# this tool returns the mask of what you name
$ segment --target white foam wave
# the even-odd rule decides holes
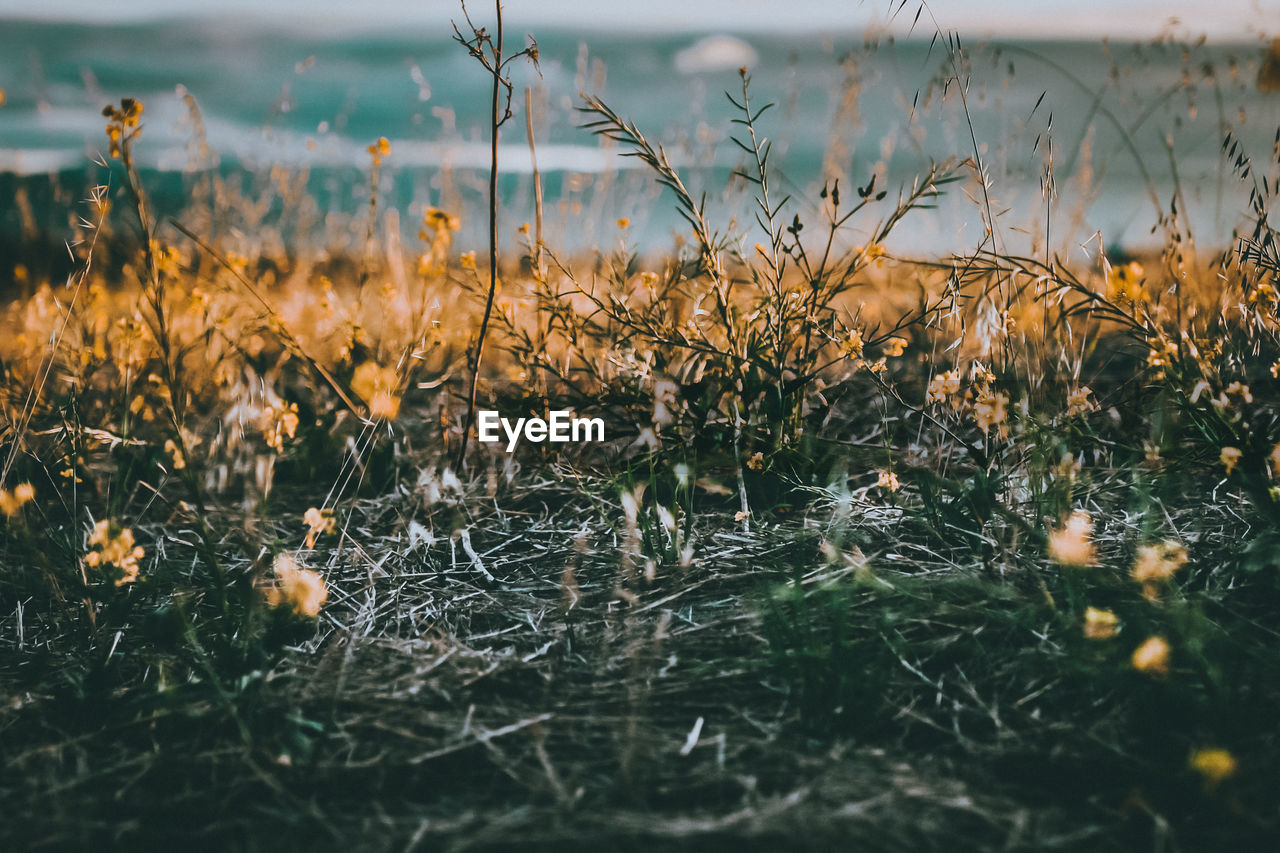
[[[207,117],[209,149],[222,160],[235,160],[251,168],[278,165],[302,167],[368,169],[370,161],[366,143],[338,135],[313,136],[290,130],[255,128],[216,117]],[[39,116],[38,123],[42,130],[58,132],[59,141],[46,147],[26,146],[0,147],[0,171],[29,176],[85,167],[107,151],[101,120],[80,118],[73,110]],[[420,168],[488,169],[491,147],[485,142],[391,139],[391,155],[384,160],[384,172]],[[642,167],[637,159],[622,156],[615,150],[594,145],[556,143],[539,145],[536,150],[537,166],[542,173],[565,172],[601,173]],[[178,172],[191,167],[191,156],[184,133],[172,129],[172,122],[155,120],[156,128],[144,134],[134,153],[141,167],[163,172]],[[499,145],[499,172],[510,174],[530,174],[534,164],[526,143],[512,143]],[[83,137],[79,146],[73,145],[77,136]]]
[[[740,39],[725,35],[716,35],[704,38],[677,53],[674,60],[676,69],[682,73],[687,74],[716,72],[754,67],[758,60],[758,53],[751,45]]]
[[[48,174],[74,169],[89,164],[84,151],[79,149],[41,149],[19,148],[0,148],[0,172],[28,176]]]

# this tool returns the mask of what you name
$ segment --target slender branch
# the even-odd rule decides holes
[[[503,79],[501,74],[503,43],[503,30],[502,7],[500,0],[495,0],[496,22],[496,41],[492,42],[493,64],[485,63],[492,76],[491,105],[491,154],[489,184],[489,286],[483,317],[476,342],[472,365],[472,373],[468,396],[468,404],[459,451],[457,466],[461,470],[465,470],[467,453],[470,443],[470,434],[474,421],[478,381],[488,327],[496,292],[498,264],[497,257],[497,207],[498,147],[501,123],[498,114]]]
[[[497,243],[497,208],[498,152],[500,128],[512,115],[510,105],[513,85],[504,74],[506,67],[518,57],[528,57],[537,67],[538,55],[537,43],[531,39],[529,46],[504,59],[504,32],[501,0],[495,0],[496,30],[492,37],[486,29],[476,27],[462,2],[463,14],[472,33],[471,39],[464,37],[455,23],[455,37],[482,66],[491,77],[491,130],[489,192],[489,286],[483,315],[472,359],[472,375],[467,397],[467,408],[457,460],[458,470],[465,470],[471,430],[474,423],[478,383],[486,339],[496,293],[498,270]],[[506,100],[502,102],[504,92]]]

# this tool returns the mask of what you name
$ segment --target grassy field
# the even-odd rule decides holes
[[[776,187],[764,117],[745,70],[730,106],[755,223],[714,223],[660,146],[600,99],[583,100],[586,127],[647,164],[689,226],[683,242],[658,256],[635,251],[620,218],[616,248],[561,254],[542,240],[542,211],[426,210],[417,246],[401,247],[378,200],[379,173],[395,163],[387,140],[371,141],[364,250],[334,255],[301,239],[245,253],[234,234],[209,236],[206,207],[159,219],[134,162],[146,108],[128,99],[103,111],[111,177],[82,206],[70,279],[48,283],[18,267],[0,325],[0,845],[7,849],[493,849],[1268,850],[1280,840],[1280,656],[1280,255],[1272,219],[1280,157],[1225,136],[1222,157],[1250,198],[1231,245],[1196,248],[1173,203],[1155,233],[1163,247],[1132,257],[1088,239],[1072,257],[1006,251],[981,146],[902,182],[826,183],[806,211]],[[896,257],[884,247],[896,228],[957,191],[968,192],[988,235],[969,251],[932,259]],[[524,443],[513,452],[474,439],[473,407],[529,418],[558,408],[605,420],[606,441],[578,446]],[[458,39],[493,81],[495,123],[505,94],[497,35],[472,29]],[[456,245],[462,216],[494,222],[490,247]],[[959,39],[940,38],[956,69],[950,97],[965,92]],[[524,251],[498,255],[498,215]]]

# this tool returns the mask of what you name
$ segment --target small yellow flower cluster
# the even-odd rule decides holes
[[[423,217],[424,226],[428,227],[437,232],[444,231],[456,231],[460,229],[461,223],[459,218],[435,207],[428,207],[425,211]]]
[[[1207,397],[1209,403],[1221,411],[1232,407],[1232,398],[1238,400],[1240,404],[1248,404],[1253,402],[1253,396],[1248,385],[1238,381],[1233,381],[1216,397]],[[1190,402],[1194,404],[1207,394],[1211,394],[1212,386],[1207,380],[1201,380],[1195,385],[1189,398]]]
[[[24,483],[16,486],[12,492],[0,489],[0,513],[10,518],[17,516],[23,506],[33,500],[35,496],[34,487],[29,483]]]
[[[1159,379],[1164,377],[1164,368],[1168,367],[1178,358],[1178,350],[1176,345],[1166,337],[1161,335],[1147,340],[1148,349],[1147,366],[1156,371],[1154,378]]]
[[[1195,750],[1191,753],[1188,763],[1190,768],[1196,772],[1202,777],[1206,790],[1211,791],[1236,773],[1238,768],[1238,763],[1235,757],[1227,750],[1219,748],[1205,748]]]
[[[931,403],[939,403],[950,402],[952,406],[958,408],[961,403],[960,393],[961,387],[961,378],[958,370],[952,369],[936,375],[931,380],[927,389],[926,402]]]
[[[119,107],[108,104],[102,111],[102,115],[109,119],[106,131],[109,141],[111,158],[120,158],[122,151],[122,144],[134,136],[139,130],[139,120],[144,108],[142,103],[132,98],[123,98]]]
[[[354,361],[356,356],[369,347],[369,338],[362,326],[357,323],[352,324],[339,349],[339,357],[345,361]]]
[[[908,347],[908,341],[899,337],[891,337],[884,343],[884,352],[887,357],[901,357]]]
[[[390,154],[390,144],[386,137],[381,137],[370,145],[367,150],[371,157],[374,166],[380,166],[383,158]]]
[[[747,466],[750,470],[757,471],[762,471],[765,466],[763,452],[756,451],[747,461]]]
[[[151,245],[156,262],[158,274],[168,278],[176,278],[181,274],[185,259],[180,250],[173,246],[166,247],[161,245],[153,239]]]
[[[1131,578],[1136,582],[1142,584],[1144,597],[1153,601],[1157,599],[1161,585],[1168,582],[1188,561],[1188,555],[1184,545],[1175,541],[1167,540],[1158,544],[1141,546],[1131,569]]]
[[[989,385],[980,389],[974,401],[973,408],[974,419],[978,426],[986,433],[994,426],[998,428],[997,433],[1002,438],[1007,437],[1008,433],[1007,418],[1007,407],[1009,399],[1005,394],[994,391]]]
[[[300,423],[297,403],[282,403],[279,407],[273,406],[267,408],[263,414],[263,435],[267,445],[278,453],[283,451],[285,439],[293,439]]]
[[[336,521],[332,510],[326,509],[322,510],[311,506],[304,514],[303,521],[309,527],[305,540],[305,547],[313,548],[319,535],[333,533],[336,527]]]
[[[1136,307],[1147,301],[1149,297],[1142,284],[1145,274],[1144,268],[1138,262],[1131,262],[1123,266],[1109,268],[1107,279],[1108,293],[1108,298],[1119,304],[1126,304]]]
[[[1096,401],[1092,399],[1092,390],[1087,386],[1082,386],[1078,389],[1068,393],[1067,402],[1067,417],[1074,417],[1094,411],[1098,408]]]
[[[1131,657],[1131,665],[1138,671],[1151,676],[1164,676],[1169,673],[1171,649],[1167,641],[1162,636],[1150,636],[1134,651]]]
[[[861,359],[865,347],[862,331],[858,329],[852,329],[847,331],[847,337],[838,343],[838,350],[843,357],[854,359]]]
[[[474,251],[461,254],[459,261],[460,265],[465,269],[472,270],[476,270],[476,255]]]
[[[1091,539],[1093,527],[1090,514],[1080,509],[1072,513],[1064,526],[1051,532],[1049,536],[1048,549],[1050,558],[1061,565],[1077,567],[1090,567],[1096,565],[1097,561],[1095,547]]]
[[[962,390],[962,378],[958,369],[952,369],[935,375],[930,381],[926,391],[926,404],[937,404],[948,403],[955,412],[965,411],[971,414],[977,426],[985,433],[989,433],[995,427],[999,438],[1007,438],[1009,434],[1008,419],[1009,396],[995,389],[996,378],[992,372],[978,364],[974,364],[971,373],[972,388]]]
[[[893,472],[889,470],[879,470],[878,475],[877,486],[890,492],[897,492],[901,487],[898,476]]]
[[[1249,292],[1246,303],[1267,320],[1274,320],[1278,296],[1276,288],[1268,283],[1260,283]]]
[[[1096,608],[1091,606],[1086,609],[1084,616],[1084,636],[1089,639],[1102,640],[1114,637],[1118,631],[1119,619],[1112,610]]]
[[[1238,381],[1232,381],[1224,390],[1222,397],[1224,403],[1232,397],[1236,397],[1243,403],[1248,404],[1253,402],[1253,397],[1248,385]]]
[[[429,206],[423,214],[423,227],[418,234],[419,239],[428,245],[428,250],[419,257],[418,272],[420,276],[427,277],[443,270],[452,238],[452,233],[458,230],[461,225],[459,218],[437,208]]]
[[[107,519],[96,523],[89,540],[90,549],[85,558],[86,564],[93,568],[105,568],[112,565],[123,574],[114,582],[117,587],[137,580],[139,573],[138,561],[145,556],[144,548],[136,545],[132,531],[128,528],[116,528],[116,532],[112,533],[113,525]]]
[[[317,617],[328,596],[328,590],[321,575],[315,571],[299,567],[294,556],[287,553],[278,554],[272,564],[276,583],[264,590],[266,600],[271,607],[288,606],[295,614],[312,618]]]
[[[364,400],[369,407],[371,417],[376,418],[394,419],[398,415],[401,401],[398,391],[399,382],[396,371],[393,367],[384,367],[373,361],[365,361],[356,368],[351,384],[352,389]]]
[[[1230,476],[1234,471],[1243,455],[1241,450],[1235,447],[1228,446],[1221,448],[1220,457],[1220,461],[1224,468],[1227,475]]]
[[[867,261],[875,261],[877,266],[881,265],[886,254],[886,249],[882,244],[874,243],[867,246],[855,246],[853,250],[854,254],[860,256]]]
[[[184,455],[180,447],[171,439],[166,439],[164,446],[164,451],[169,454],[172,460],[172,466],[174,470],[182,470],[186,468],[187,463]]]

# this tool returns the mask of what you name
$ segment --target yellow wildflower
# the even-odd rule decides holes
[[[1220,455],[1220,460],[1228,476],[1232,474],[1242,456],[1242,451],[1236,447],[1222,447]]]
[[[461,254],[459,260],[460,264],[464,269],[475,270],[476,268],[476,253],[473,251]]]
[[[892,492],[898,491],[901,488],[899,479],[894,472],[887,470],[879,470],[878,475],[877,486]]]
[[[328,590],[321,575],[314,571],[299,567],[294,556],[287,553],[278,554],[273,563],[273,569],[276,579],[275,585],[267,588],[265,594],[268,604],[272,606],[289,606],[295,614],[312,618],[317,617],[321,608],[328,596]]]
[[[999,432],[1002,436],[1008,431],[1006,426],[1008,397],[1004,394],[985,389],[978,394],[974,404],[974,417],[977,424],[984,432],[988,432],[992,426],[1000,426]]]
[[[864,339],[861,330],[856,329],[848,330],[847,338],[839,343],[839,352],[846,357],[856,359],[862,356],[864,348]]]
[[[398,379],[396,371],[393,367],[383,367],[372,361],[365,361],[356,369],[350,386],[366,403],[369,407],[371,417],[376,418],[394,419],[398,415],[401,399],[398,393]]]
[[[1260,283],[1254,287],[1248,296],[1248,304],[1253,305],[1258,305],[1262,303],[1265,310],[1265,303],[1274,303],[1278,295],[1275,287],[1267,283]]]
[[[317,537],[322,534],[333,533],[336,527],[336,521],[332,510],[326,509],[322,510],[311,506],[304,514],[303,521],[309,527],[305,540],[305,546],[309,548],[314,547]]]
[[[102,115],[109,119],[106,131],[110,145],[110,156],[114,158],[120,157],[122,153],[121,142],[136,136],[140,117],[144,108],[142,103],[132,98],[123,98],[119,108],[109,104],[102,110]],[[125,129],[132,129],[126,134]]]
[[[424,225],[438,231],[457,231],[461,224],[459,218],[435,207],[428,207],[424,213],[423,219]]]
[[[1157,370],[1157,379],[1163,376],[1162,368],[1170,366],[1178,357],[1178,348],[1173,342],[1162,336],[1158,336],[1147,340],[1148,349],[1147,366]]]
[[[1203,779],[1205,788],[1209,790],[1216,788],[1221,782],[1237,773],[1238,763],[1235,757],[1227,750],[1220,748],[1204,748],[1192,751],[1188,762],[1191,769],[1200,774]]]
[[[1233,381],[1224,389],[1224,397],[1234,396],[1238,396],[1243,403],[1253,403],[1253,398],[1249,386],[1238,381]]]
[[[758,452],[753,453],[746,463],[748,468],[754,471],[762,471],[764,467],[764,458],[762,452],[756,451]]]
[[[1119,619],[1112,610],[1095,608],[1091,606],[1087,608],[1084,617],[1084,636],[1089,639],[1099,640],[1112,638],[1117,634]]]
[[[136,126],[145,106],[139,101],[132,98],[123,98],[121,104],[123,115],[123,121],[125,125],[131,127]]]
[[[1143,267],[1137,262],[1131,262],[1123,266],[1110,268],[1107,279],[1108,289],[1108,296],[1112,301],[1136,305],[1146,301],[1148,296],[1141,283],[1145,274]]]
[[[367,150],[370,155],[375,166],[380,165],[383,158],[389,155],[390,151],[390,144],[386,137],[381,137],[369,146]]]
[[[1169,644],[1162,636],[1151,636],[1140,645],[1133,653],[1131,659],[1132,666],[1140,672],[1154,676],[1164,676],[1168,674],[1170,666],[1169,660],[1171,650]]]
[[[1184,545],[1175,541],[1167,540],[1156,545],[1146,545],[1139,548],[1135,561],[1131,569],[1131,577],[1134,581],[1142,584],[1145,598],[1153,600],[1157,597],[1160,585],[1166,582],[1188,562],[1188,555]]]
[[[0,513],[11,518],[16,516],[24,505],[34,499],[34,487],[29,483],[24,483],[16,486],[11,493],[5,490],[0,489]]]
[[[616,223],[618,228],[624,230],[628,228],[630,224],[630,220],[626,216],[618,219]]]
[[[116,532],[112,532],[113,525],[107,519],[96,523],[89,540],[90,549],[85,556],[85,563],[93,568],[106,568],[111,565],[121,572],[121,576],[114,581],[117,587],[137,580],[139,573],[138,561],[145,556],[144,549],[136,545],[132,531],[128,528],[117,528]]]
[[[890,337],[884,346],[885,355],[889,357],[899,357],[904,353],[908,345],[908,341],[899,337]]]
[[[186,461],[181,449],[172,439],[166,439],[164,446],[164,451],[170,455],[172,459],[172,467],[176,470],[183,470],[186,466]]]
[[[1048,549],[1050,558],[1061,565],[1079,567],[1088,567],[1096,565],[1096,550],[1091,540],[1092,522],[1089,513],[1078,509],[1072,513],[1064,526],[1051,532],[1049,536]]]
[[[926,402],[931,403],[941,403],[950,400],[954,406],[959,401],[956,399],[961,387],[961,378],[958,370],[952,369],[937,375],[932,378],[927,389]]]
[[[293,439],[300,423],[297,404],[290,401],[279,408],[270,407],[264,412],[263,421],[263,434],[268,446],[278,452],[282,452],[285,439]]]
[[[1087,386],[1081,386],[1080,388],[1069,393],[1067,399],[1067,417],[1073,417],[1088,413],[1097,409],[1097,404],[1092,398],[1092,390]]]

